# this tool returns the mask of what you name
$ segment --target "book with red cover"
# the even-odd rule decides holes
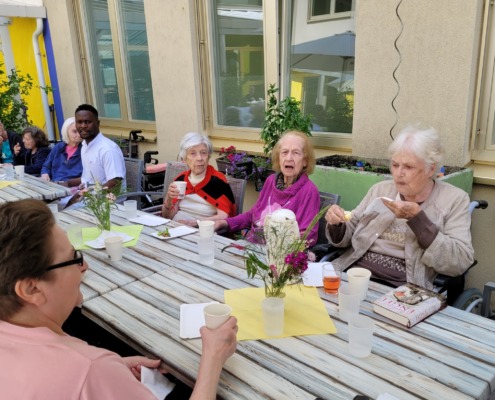
[[[446,306],[446,298],[442,295],[435,292],[410,283],[405,284],[385,294],[381,297],[374,301],[374,312],[382,315],[409,327],[413,326]]]

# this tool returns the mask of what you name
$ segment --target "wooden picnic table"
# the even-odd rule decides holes
[[[367,297],[359,312],[374,319],[376,325],[371,356],[357,359],[348,352],[348,324],[339,319],[337,296],[325,294],[320,288],[319,293],[337,329],[337,334],[317,335],[239,342],[236,353],[225,363],[218,390],[219,397],[226,399],[351,399],[359,393],[376,399],[380,393],[389,393],[400,399],[487,399],[495,388],[495,321],[448,307],[410,329],[374,313],[372,309],[372,301],[390,288],[371,281]],[[219,252],[231,240],[215,235],[215,263],[211,266],[201,263],[197,254],[198,233],[166,241],[153,238],[150,234],[164,227],[144,227],[137,246],[124,249],[124,260],[113,264],[105,258],[104,250],[86,251],[90,268],[83,282],[96,293],[86,297],[82,307],[84,314],[144,354],[160,357],[170,371],[180,379],[192,385],[198,370],[201,348],[201,339],[180,339],[180,304],[224,301],[224,290],[262,285],[260,281],[247,279],[242,257],[231,252]],[[63,223],[88,217],[84,210],[60,216]],[[103,291],[95,287],[93,273],[109,284]],[[127,224],[122,211],[117,211],[112,217],[112,223]]]
[[[48,201],[51,201],[71,195],[70,189],[68,188],[53,182],[47,182],[38,177],[30,176],[32,175],[25,174],[23,178],[16,177],[15,180],[16,183],[5,187],[0,188],[0,204],[7,202],[16,201],[29,198]]]

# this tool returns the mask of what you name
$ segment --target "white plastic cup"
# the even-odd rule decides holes
[[[367,294],[369,281],[370,279],[371,273],[368,269],[355,267],[347,270],[347,276],[350,290],[354,293],[357,292],[360,294],[360,300],[364,300]]]
[[[22,178],[25,176],[25,166],[23,165],[19,165],[14,167],[15,169],[15,173],[17,177]]]
[[[69,226],[68,233],[69,239],[70,241],[74,247],[81,246],[83,243],[82,230],[82,226],[79,224],[73,224]]]
[[[350,318],[348,323],[349,343],[349,352],[356,357],[364,358],[371,354],[373,333],[375,324],[373,320],[367,316],[355,315]]]
[[[206,327],[210,329],[215,329],[217,328],[227,321],[230,316],[232,311],[231,307],[225,304],[219,303],[214,303],[216,304],[211,304],[204,307],[204,311],[205,323]]]
[[[124,209],[127,219],[137,218],[137,201],[135,200],[127,200],[123,203],[124,205]]]
[[[340,287],[338,292],[339,302],[339,315],[340,319],[347,322],[351,317],[359,314],[360,298],[360,294],[356,292],[352,292],[348,286],[344,287]]]
[[[215,256],[215,245],[213,236],[208,237],[200,237],[198,240],[198,251],[200,262],[211,266],[214,262]]]
[[[112,237],[107,237],[104,241],[106,250],[108,255],[112,262],[113,261],[119,261],[122,259],[123,247],[123,238],[118,236],[110,236]]]
[[[182,200],[185,196],[187,184],[187,182],[181,181],[175,181],[174,183],[178,189],[179,190],[179,194],[178,198]]]
[[[200,237],[204,238],[208,238],[213,236],[214,232],[214,227],[215,221],[206,220],[204,221],[198,221],[198,224]]]
[[[54,203],[51,203],[47,204],[48,207],[52,213],[54,217],[57,222],[59,221],[58,214],[58,204]]]
[[[5,180],[14,180],[14,167],[11,165],[5,165],[3,166],[5,173]]]
[[[277,297],[268,297],[262,300],[262,311],[265,334],[269,336],[279,336],[283,333],[284,327],[284,299]]]

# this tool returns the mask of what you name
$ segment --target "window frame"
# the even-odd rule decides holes
[[[471,142],[472,146],[472,159],[475,161],[495,163],[495,26],[495,7],[492,2],[487,1],[485,5],[481,47],[483,50],[480,56],[480,70],[478,82],[478,92],[476,97],[479,99],[475,110],[476,120],[473,126],[472,138]]]
[[[112,49],[115,62],[115,71],[117,84],[119,95],[119,102],[121,114],[120,118],[111,118],[100,115],[99,118],[102,124],[111,129],[115,128],[116,132],[110,132],[116,134],[121,130],[120,134],[126,138],[129,130],[138,128],[143,130],[145,138],[153,140],[156,133],[156,119],[153,121],[135,119],[131,118],[131,108],[130,95],[126,83],[129,79],[127,68],[127,56],[124,50],[125,43],[124,33],[124,29],[121,25],[122,18],[120,0],[107,0],[110,31],[112,38]],[[74,8],[76,15],[78,38],[81,55],[81,62],[83,74],[83,85],[88,101],[96,105],[96,92],[94,78],[94,62],[91,55],[90,35],[87,31],[87,23],[89,17],[86,11],[86,7],[83,0],[74,0],[75,4]],[[146,14],[144,11],[144,16],[146,19]]]

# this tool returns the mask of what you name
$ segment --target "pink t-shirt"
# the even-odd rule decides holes
[[[2,365],[0,376],[0,398],[12,400],[40,399],[61,400],[156,400],[153,394],[133,376],[129,369],[122,362],[120,356],[107,350],[91,346],[75,337],[58,335],[47,328],[25,328],[0,321],[0,361]]]
[[[78,146],[71,146],[67,145],[65,149],[67,154],[67,159],[69,159],[74,155],[78,148]]]

